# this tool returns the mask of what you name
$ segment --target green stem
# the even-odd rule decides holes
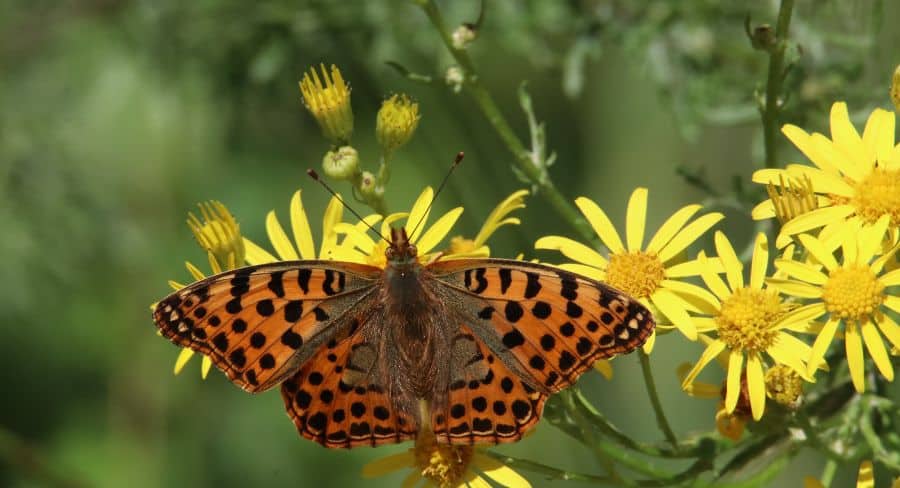
[[[649,360],[649,356],[641,349],[638,353],[644,381],[656,418],[658,426],[662,431],[667,439],[673,446],[677,452],[679,449],[678,440],[671,428],[663,410],[658,395]]]
[[[486,454],[496,459],[509,467],[516,469],[521,469],[541,474],[552,480],[570,480],[590,482],[595,483],[616,485],[618,482],[607,476],[600,476],[563,470],[533,461],[512,457],[489,451],[485,451]]]
[[[838,466],[838,462],[833,459],[829,458],[827,461],[822,473],[820,481],[825,488],[828,488],[832,482]]]
[[[765,97],[765,106],[762,112],[762,120],[764,131],[765,163],[766,168],[774,168],[777,164],[776,139],[779,122],[779,116],[781,109],[779,102],[784,76],[784,56],[794,0],[782,0],[780,5],[775,34],[775,44],[769,52],[770,54]]]
[[[596,243],[597,238],[592,229],[582,217],[572,202],[559,191],[543,169],[535,164],[524,144],[515,133],[507,120],[503,115],[490,93],[481,83],[473,63],[467,52],[454,48],[450,34],[446,27],[439,9],[433,0],[421,0],[420,5],[432,24],[438,32],[446,47],[464,72],[468,91],[487,120],[497,133],[514,157],[517,169],[533,184],[537,187],[538,191],[566,222],[570,224],[583,240]]]

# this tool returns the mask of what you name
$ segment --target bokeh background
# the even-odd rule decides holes
[[[466,151],[466,159],[435,206],[441,211],[465,205],[456,232],[472,235],[493,205],[523,185],[511,172],[512,156],[465,93],[454,93],[441,79],[452,62],[426,17],[411,1],[159,0],[0,1],[0,225],[2,344],[0,359],[0,486],[361,486],[360,469],[366,462],[408,446],[333,452],[298,437],[286,416],[277,390],[253,397],[240,391],[215,371],[203,382],[195,358],[179,377],[171,373],[178,349],[156,335],[147,306],[169,292],[167,280],[189,281],[183,261],[205,262],[184,221],[199,200],[220,199],[235,213],[246,236],[265,243],[264,216],[272,208],[286,222],[289,198],[300,187],[317,235],[327,195],[304,177],[305,168],[318,166],[328,145],[300,101],[297,82],[310,65],[335,62],[351,84],[356,124],[354,143],[371,169],[375,160],[374,115],[386,95],[403,91],[418,100],[423,117],[415,138],[396,158],[386,201],[392,210],[407,208],[425,185],[437,185],[457,151]],[[527,124],[515,92],[526,79],[539,120],[546,122],[548,146],[559,154],[551,175],[567,197],[591,196],[622,225],[627,197],[636,185],[649,187],[651,228],[682,204],[704,201],[729,216],[722,226],[736,242],[746,242],[754,229],[747,209],[761,197],[748,178],[763,158],[756,97],[765,79],[767,56],[751,47],[743,23],[773,23],[778,2],[573,0],[564,2],[490,0],[479,39],[470,49],[483,80],[521,137],[527,140]],[[900,60],[897,2],[798,0],[795,8],[784,120],[827,132],[827,110],[834,100],[848,100],[853,116],[888,106],[889,75]],[[590,399],[619,426],[641,440],[659,439],[634,357],[617,358],[612,382],[590,373],[579,382]],[[679,434],[712,428],[715,402],[688,398],[679,390],[675,366],[696,358],[700,348],[672,335],[661,339],[652,358],[663,400]],[[519,214],[524,224],[502,229],[491,242],[495,255],[558,258],[533,252],[533,240],[546,233],[572,234],[538,195]],[[498,450],[562,467],[599,473],[589,452],[543,423],[528,440]],[[803,454],[772,486],[799,486],[803,475],[820,473],[821,459]],[[450,27],[478,18],[479,1],[440,1]],[[433,84],[416,83],[398,74],[386,60],[435,78]],[[801,157],[780,137],[780,161],[787,163]],[[365,486],[396,486],[403,475],[365,482]],[[837,486],[855,477],[855,466],[849,466]],[[551,485],[530,474],[536,486]]]

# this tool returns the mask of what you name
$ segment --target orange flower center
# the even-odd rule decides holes
[[[856,209],[856,213],[866,222],[872,224],[884,215],[890,215],[892,225],[900,225],[900,170],[890,170],[876,167],[873,171],[856,185],[856,192],[851,201]]]
[[[612,254],[606,271],[606,283],[636,298],[647,298],[658,289],[665,276],[665,269],[663,263],[655,254],[633,251],[634,252],[616,253]]]
[[[823,301],[829,313],[840,318],[860,321],[867,320],[878,308],[884,300],[884,291],[885,287],[877,278],[875,274],[868,266],[855,264],[842,267],[831,271],[828,281],[823,285]]]
[[[778,295],[772,291],[743,287],[737,290],[723,302],[719,314],[714,318],[718,328],[719,338],[732,350],[747,350],[757,352],[766,350],[774,343],[778,330],[771,327],[784,313],[784,308]]]

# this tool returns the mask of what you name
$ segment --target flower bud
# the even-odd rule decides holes
[[[900,113],[900,65],[898,65],[893,74],[891,87],[890,92],[890,96],[896,110]]]
[[[367,171],[363,171],[358,188],[361,194],[365,197],[370,197],[375,195],[376,185],[376,178],[371,172]]]
[[[319,124],[325,137],[336,145],[348,144],[353,131],[353,117],[350,99],[350,88],[344,81],[338,68],[332,64],[330,75],[326,70],[324,65],[320,65],[321,79],[313,67],[306,73],[300,83],[300,89],[304,104]]]
[[[390,153],[407,143],[413,135],[418,125],[420,117],[418,110],[418,104],[413,102],[404,94],[399,95],[395,94],[383,102],[382,106],[377,115],[376,128],[377,140],[386,152]]]
[[[457,66],[452,66],[447,69],[445,76],[445,83],[450,86],[454,93],[459,93],[465,80],[464,74],[461,68]]]
[[[451,35],[453,47],[458,50],[466,49],[471,42],[475,40],[477,36],[477,32],[472,24],[464,23],[455,29]]]
[[[209,201],[198,204],[201,215],[201,219],[189,212],[187,223],[200,246],[215,259],[219,266],[224,269],[233,269],[244,265],[245,251],[243,240],[239,227],[234,217],[222,203],[217,201]]]
[[[345,180],[350,178],[354,175],[358,168],[359,159],[357,150],[351,146],[343,146],[335,150],[328,151],[325,155],[322,163],[324,172],[328,177],[339,180]]]

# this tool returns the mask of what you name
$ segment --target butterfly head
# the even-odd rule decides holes
[[[390,243],[385,252],[386,259],[391,265],[396,266],[410,265],[417,262],[417,251],[416,246],[411,243],[404,228],[391,228],[391,238]]]

